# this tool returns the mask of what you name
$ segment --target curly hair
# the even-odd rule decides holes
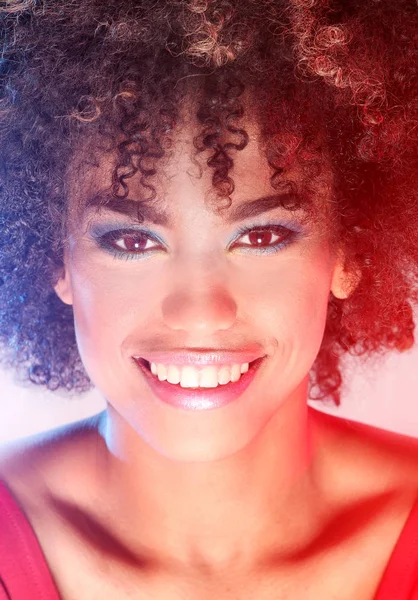
[[[193,85],[198,97],[197,119],[201,130],[194,140],[197,153],[209,150],[214,194],[224,207],[230,205],[234,184],[232,155],[246,146],[249,138],[241,122],[250,109],[260,127],[273,188],[283,187],[288,166],[298,159],[305,175],[303,202],[286,206],[291,210],[303,207],[312,219],[316,209],[307,182],[320,175],[324,152],[328,153],[334,180],[330,234],[344,250],[347,270],[362,275],[353,293],[343,301],[330,294],[324,338],[311,372],[311,398],[340,402],[341,360],[345,353],[367,357],[395,349],[402,352],[414,344],[413,304],[417,301],[418,207],[415,201],[417,104],[416,9],[414,0],[159,0],[7,0],[0,4],[2,51],[0,62],[0,338],[6,363],[27,374],[30,380],[51,390],[62,388],[80,393],[92,387],[77,350],[72,309],[59,300],[53,288],[62,269],[65,244],[70,170],[85,143],[94,139],[103,151],[117,152],[110,193],[113,198],[125,198],[129,192],[129,179],[137,175],[144,192],[144,201],[154,201],[156,195],[152,180],[170,145],[170,135],[180,118],[179,108]]]

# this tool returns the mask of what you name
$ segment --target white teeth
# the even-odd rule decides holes
[[[189,366],[184,366],[181,371],[180,383],[181,387],[199,387],[199,375],[193,367]],[[177,371],[175,372],[180,372],[176,367],[171,367]],[[171,383],[174,383],[170,379],[166,379]]]
[[[170,383],[177,384],[184,388],[191,387],[198,387],[213,388],[219,385],[225,385],[231,381],[235,382],[239,380],[242,374],[247,372],[249,368],[249,363],[240,364],[236,364],[219,368],[213,365],[205,367],[201,371],[189,365],[178,367],[171,365],[156,364],[151,361],[150,366],[152,374],[158,377],[160,381],[166,380]]]
[[[157,365],[155,363],[151,362],[150,364],[151,372],[155,375],[157,375]]]
[[[168,366],[166,372],[166,378],[169,383],[176,384],[180,383],[181,375],[178,369],[174,366]]]

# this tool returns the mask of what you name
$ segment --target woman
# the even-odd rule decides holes
[[[417,301],[418,207],[414,196],[416,143],[414,38],[416,9],[412,1],[192,0],[81,0],[77,3],[27,0],[3,5],[1,248],[1,332],[5,361],[39,385],[81,393],[96,385],[107,401],[107,409],[96,417],[43,435],[2,455],[2,546],[0,572],[4,598],[92,599],[96,598],[231,599],[413,599],[418,509],[418,448],[415,440],[323,414],[307,406],[307,399],[340,401],[340,359],[347,351],[365,358],[411,347],[415,337],[411,305]]]

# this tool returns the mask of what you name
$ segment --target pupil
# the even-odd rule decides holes
[[[255,243],[256,244],[261,244],[261,240],[263,239],[263,236],[270,235],[272,234],[268,232],[260,232],[254,233],[256,232],[251,232],[249,235],[249,239],[251,244]]]
[[[139,239],[137,237],[129,236],[125,236],[124,239],[127,250],[132,251],[141,249],[141,242],[137,240]]]

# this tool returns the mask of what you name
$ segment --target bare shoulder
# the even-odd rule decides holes
[[[9,487],[28,510],[33,501],[34,506],[40,506],[40,500],[57,490],[70,494],[74,485],[81,489],[91,480],[90,464],[94,464],[101,452],[102,439],[98,434],[98,423],[101,415],[96,415],[90,418],[10,443],[0,446],[0,477]]]
[[[340,477],[336,474],[336,480],[344,478],[345,482],[351,482],[356,493],[360,493],[362,487],[372,493],[387,490],[402,492],[403,489],[406,494],[418,494],[418,438],[386,430],[370,425],[322,413],[315,411],[318,425],[318,430],[325,440],[324,447],[324,462],[329,470],[335,469],[341,473]]]
[[[93,571],[95,554],[88,546],[84,532],[94,522],[88,518],[93,510],[100,506],[97,480],[104,469],[101,462],[105,456],[103,439],[99,432],[100,414],[91,418],[18,441],[0,448],[0,478],[6,483],[31,525],[40,544],[47,563],[62,597],[77,597],[72,593],[61,593],[68,580],[70,589],[75,580],[85,591]],[[83,552],[83,561],[78,559]]]

